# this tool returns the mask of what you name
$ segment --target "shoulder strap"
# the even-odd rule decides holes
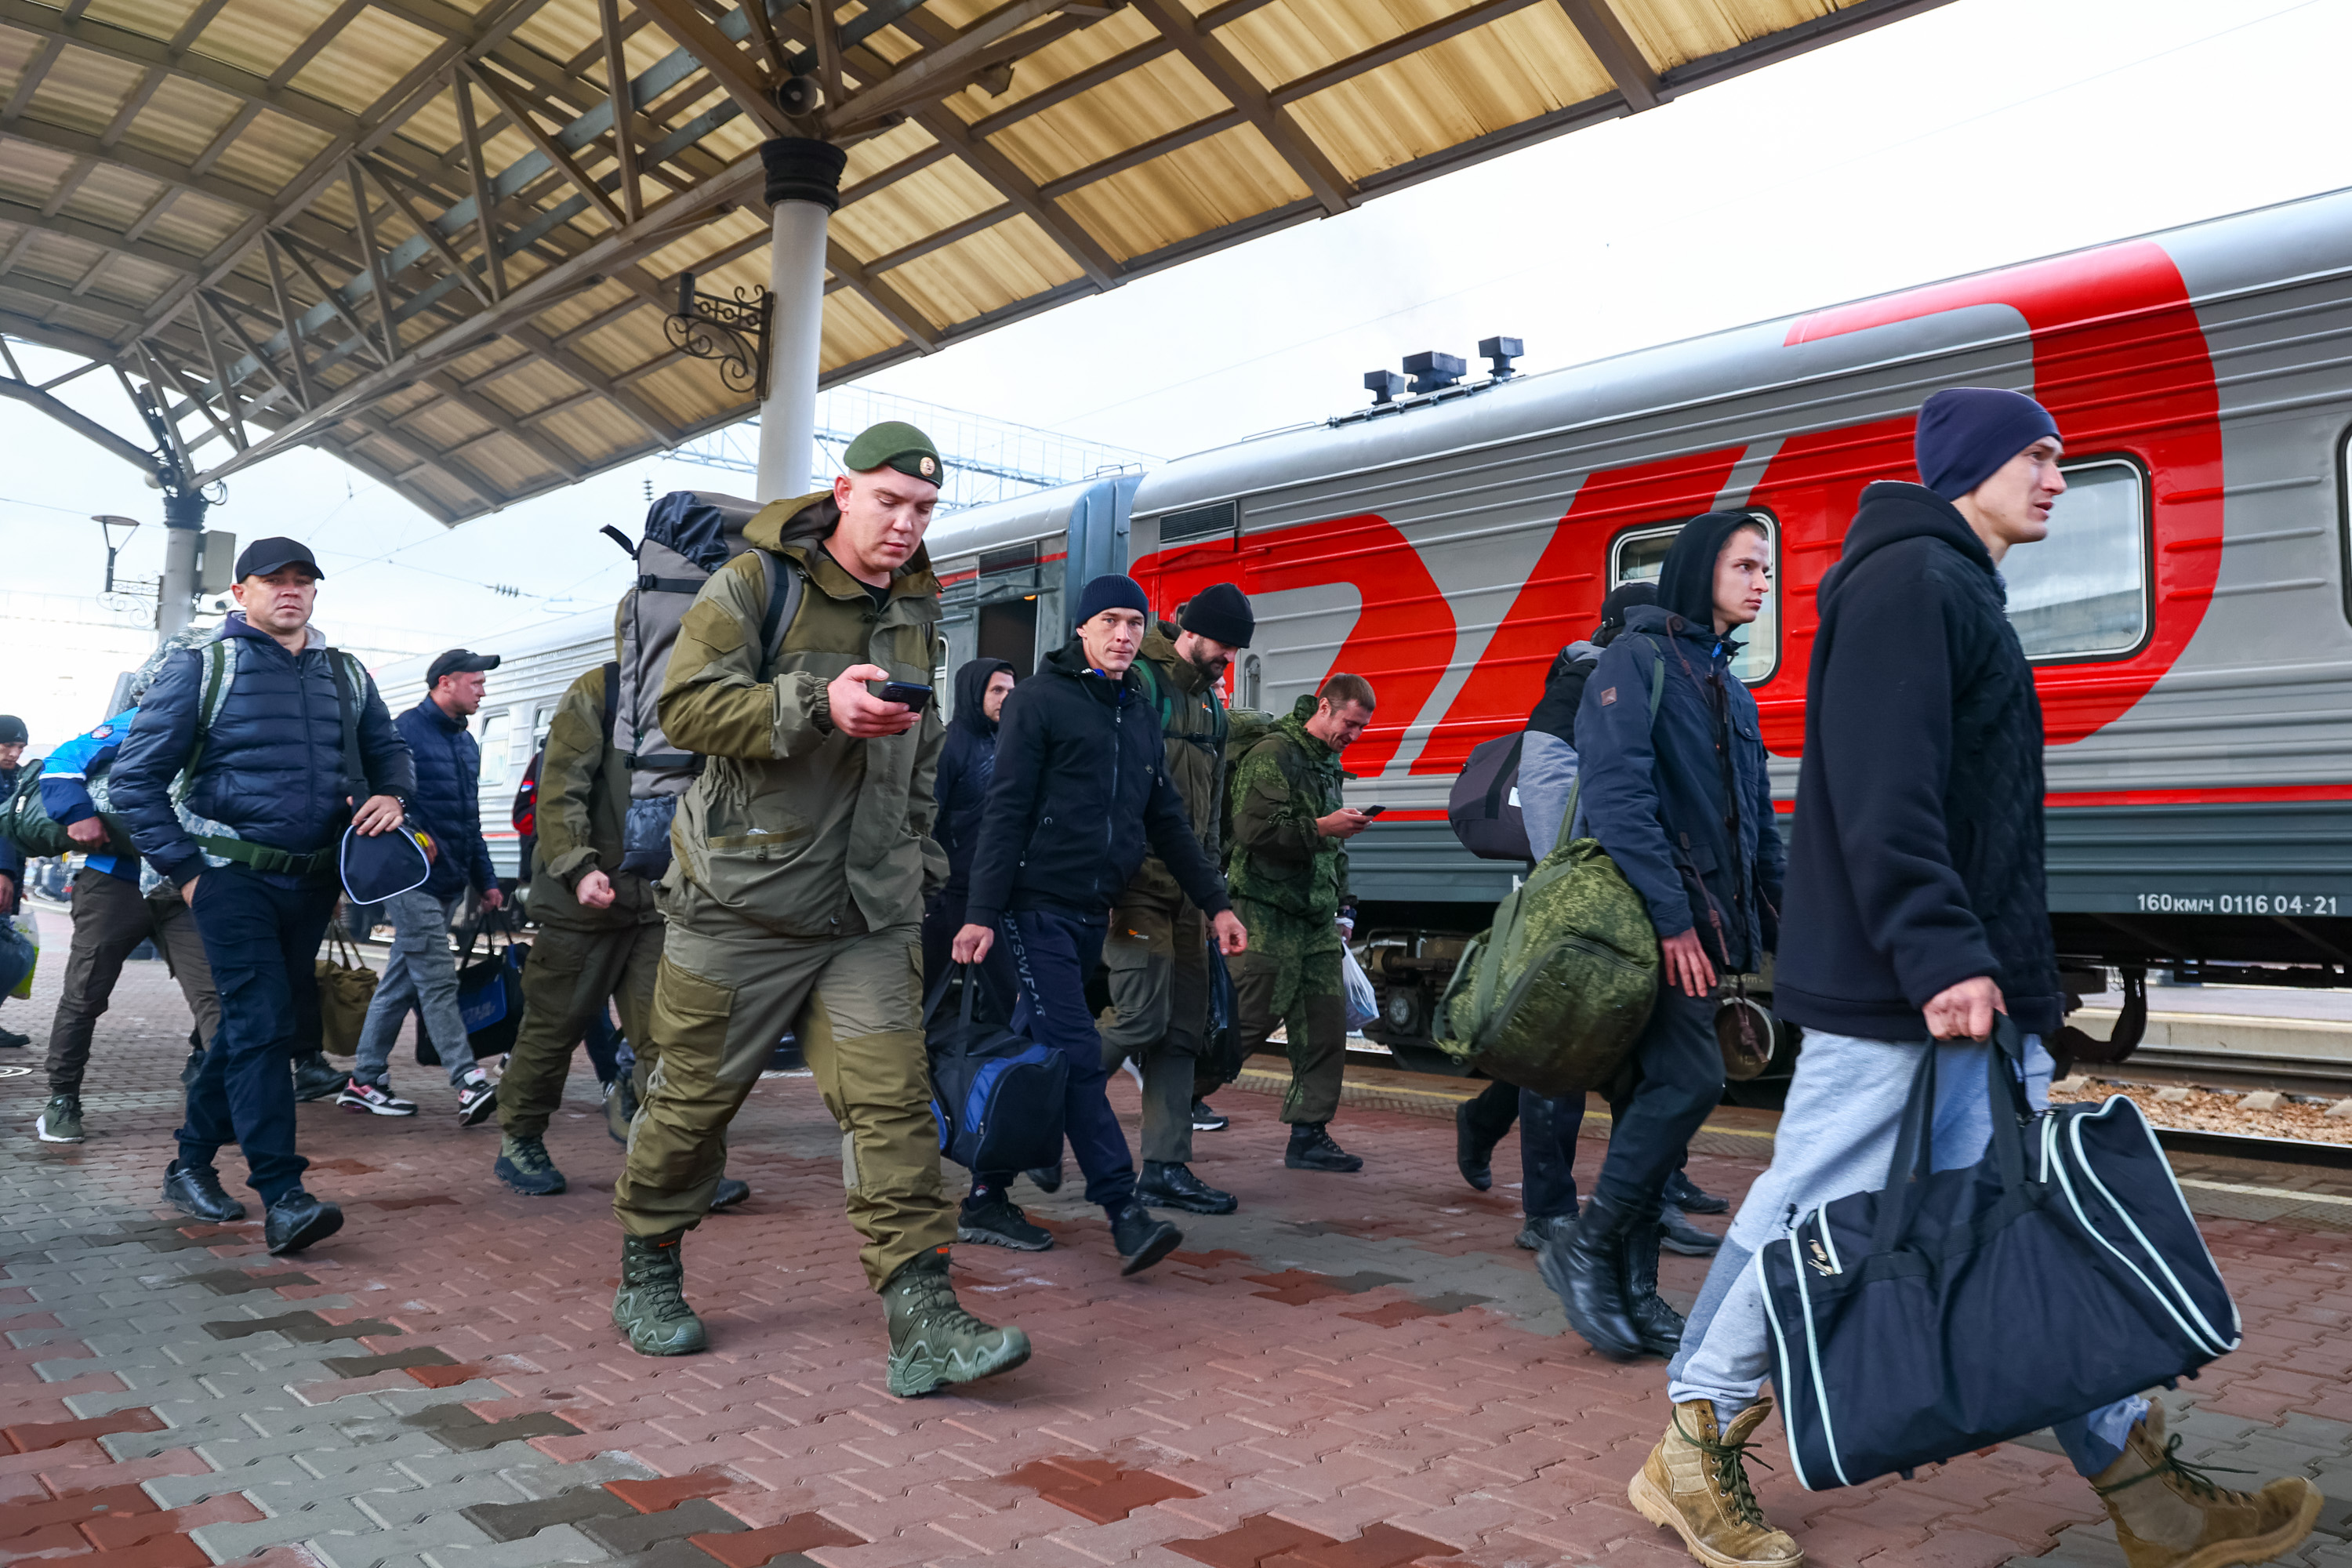
[[[1136,673],[1147,698],[1158,712],[1163,735],[1173,721],[1173,710],[1157,671],[1149,660],[1138,657],[1129,668]]]
[[[365,678],[353,658],[330,647],[325,650],[337,690],[339,715],[341,731],[344,791],[354,805],[369,795],[369,784],[360,754],[357,733],[358,683]]]
[[[204,673],[189,754],[182,771],[183,780],[192,778],[203,755],[210,729],[226,700],[233,672],[230,668],[232,645],[223,638],[204,645],[200,652]]]
[[[781,641],[795,618],[804,592],[804,578],[796,568],[788,568],[783,557],[777,552],[762,549],[759,552],[765,578],[767,601],[762,619],[761,671],[769,671],[781,653]]]
[[[615,727],[617,693],[621,679],[620,666],[616,660],[602,665],[604,682],[602,712],[602,732],[607,747],[612,744]]]

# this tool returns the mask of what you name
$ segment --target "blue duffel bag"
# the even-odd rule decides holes
[[[1936,1050],[1922,1050],[1885,1191],[1838,1198],[1801,1217],[1790,1235],[1762,1247],[1757,1262],[1777,1356],[1777,1383],[1798,1480],[1810,1490],[1853,1485],[2017,1437],[2189,1375],[2239,1344],[2239,1316],[2149,1124],[2129,1099],[2060,1107],[2034,1119],[2022,1095],[2021,1040],[2004,1015],[1988,1056],[1993,1141],[1979,1164],[1930,1173]]]
[[[958,964],[934,986],[925,1004],[925,1029],[933,1090],[932,1105],[944,1156],[975,1172],[1008,1172],[1054,1165],[1061,1159],[1064,1142],[1067,1064],[1062,1052],[1030,1040],[986,1016],[975,1018],[975,1000],[982,988],[976,967]],[[951,984],[961,990],[961,1003],[950,1014],[945,1000]]]

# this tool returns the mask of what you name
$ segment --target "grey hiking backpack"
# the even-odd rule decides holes
[[[708,578],[750,547],[742,534],[761,503],[713,492],[680,491],[663,496],[649,509],[643,539],[634,544],[616,528],[603,530],[635,559],[640,574],[620,605],[619,684],[612,732],[630,773],[631,796],[625,821],[622,869],[654,879],[667,871],[671,858],[669,830],[677,802],[702,769],[703,758],[673,746],[661,732],[656,705],[683,618]],[[761,551],[769,589],[762,646],[772,650],[797,610],[804,583],[772,552]]]

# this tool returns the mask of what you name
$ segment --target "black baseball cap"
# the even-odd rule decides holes
[[[236,579],[241,582],[250,577],[263,576],[289,565],[302,565],[317,579],[323,580],[324,574],[308,546],[293,539],[283,537],[270,537],[258,540],[247,545],[238,555],[236,565]]]
[[[428,689],[436,685],[439,679],[447,675],[488,671],[499,667],[501,657],[495,655],[481,655],[461,648],[453,648],[437,657],[428,668],[427,679]]]

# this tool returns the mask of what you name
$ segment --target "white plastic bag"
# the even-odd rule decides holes
[[[1343,976],[1347,1026],[1351,1034],[1381,1016],[1379,1003],[1371,983],[1352,950],[1343,948]]]

